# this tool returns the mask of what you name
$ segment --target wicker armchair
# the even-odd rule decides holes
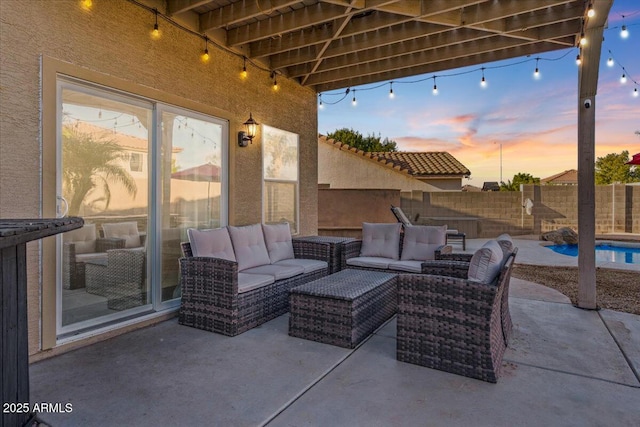
[[[503,314],[503,295],[508,287],[515,256],[515,250],[507,258],[497,278],[490,284],[471,281],[457,277],[414,274],[400,274],[398,281],[397,353],[398,360],[495,383],[500,375],[503,356],[507,346],[508,331]]]
[[[92,293],[107,297],[107,307],[114,310],[123,310],[147,304],[146,273],[146,255],[143,250],[135,249],[116,249],[107,251],[107,262],[88,262],[86,267],[87,289],[92,288]]]
[[[86,224],[82,228],[65,233],[63,239],[63,289],[76,289],[85,287],[85,270],[86,262],[93,259],[106,259],[108,250],[115,249],[124,248],[126,240],[118,238],[98,238],[96,231],[95,224]]]

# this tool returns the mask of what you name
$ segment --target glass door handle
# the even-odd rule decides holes
[[[56,206],[56,216],[57,218],[61,218],[66,217],[67,213],[68,213],[69,207],[67,200],[62,196],[57,196],[56,198],[63,203],[64,207],[62,214],[61,211],[60,206],[58,203]]]

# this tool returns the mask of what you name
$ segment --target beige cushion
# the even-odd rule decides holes
[[[406,261],[411,260],[422,261],[435,259],[435,250],[446,243],[446,232],[447,228],[445,224],[444,226],[414,226],[405,228],[403,243],[401,260]]]
[[[250,268],[243,270],[243,273],[251,274],[255,274],[268,275],[273,276],[275,280],[285,279],[299,275],[304,273],[304,268],[298,265],[278,264],[268,264]]]
[[[238,293],[248,292],[249,291],[274,283],[275,280],[273,276],[269,275],[255,274],[242,273],[238,273]]]
[[[404,271],[414,273],[422,273],[422,261],[407,260],[405,261],[396,261],[389,263],[389,270]]]
[[[238,266],[239,271],[254,267],[271,263],[264,239],[261,223],[252,225],[239,227],[229,226],[228,229],[233,246]]]
[[[278,265],[291,265],[300,266],[304,269],[304,273],[309,273],[320,270],[328,268],[328,263],[325,261],[316,260],[312,259],[283,259],[273,264]]]
[[[387,269],[389,265],[393,260],[389,258],[379,257],[354,257],[347,260],[347,265],[371,268]]]
[[[401,223],[365,223],[363,225],[363,236],[360,257],[378,257],[389,258],[395,260],[399,259],[399,251]]]
[[[501,248],[495,240],[490,240],[474,253],[471,259],[468,272],[468,280],[484,283],[492,283],[499,273],[502,266],[503,257],[503,253]]]
[[[75,254],[92,253],[96,252],[96,228],[95,224],[86,224],[82,227],[68,232],[64,234],[64,243],[75,243]]]
[[[223,259],[231,261],[236,261],[236,259],[230,237],[227,228],[222,228],[207,230],[200,230],[189,228],[187,232],[193,256],[198,257],[210,257]]]
[[[136,220],[131,222],[107,223],[102,225],[104,236],[106,238],[121,238],[125,240],[125,248],[133,248],[142,246]]]
[[[262,227],[267,248],[267,249],[272,264],[284,259],[289,259],[294,258],[294,253],[289,223],[282,223],[280,224],[263,224]]]

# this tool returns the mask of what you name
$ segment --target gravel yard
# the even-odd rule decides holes
[[[640,272],[600,268],[596,269],[596,281],[597,303],[599,307],[608,309],[640,315]],[[537,283],[557,290],[570,298],[573,303],[577,303],[578,285],[578,267],[557,267],[516,264],[512,276],[521,279]]]

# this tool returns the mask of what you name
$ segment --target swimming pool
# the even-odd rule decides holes
[[[596,242],[596,261],[620,263],[633,264],[640,264],[640,245],[631,243],[617,242]],[[574,257],[578,256],[578,245],[552,245],[546,247],[557,253]]]

